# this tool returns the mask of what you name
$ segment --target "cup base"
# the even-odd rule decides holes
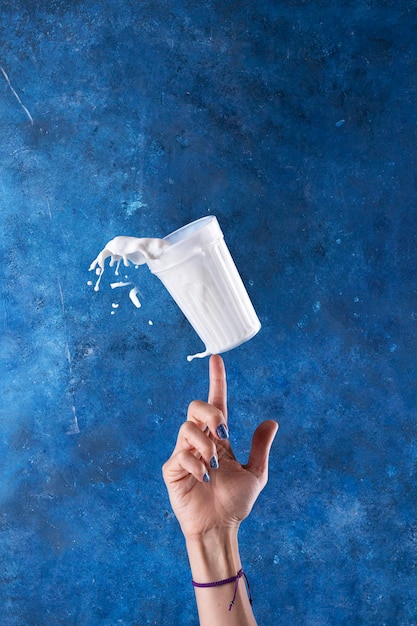
[[[187,361],[190,362],[196,358],[204,358],[213,354],[221,354],[229,351],[239,346],[253,338],[261,329],[261,323],[259,326],[253,330],[250,334],[239,340],[219,349],[215,350],[206,349],[204,352],[196,353],[197,354],[187,356]]]

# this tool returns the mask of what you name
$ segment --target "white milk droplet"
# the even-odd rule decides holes
[[[138,290],[138,289],[136,286],[129,291],[129,297],[133,304],[138,308],[142,307],[141,306],[141,304],[137,296]]]
[[[111,283],[110,286],[113,289],[118,288],[126,286],[131,285],[131,282],[113,282],[115,283]]]

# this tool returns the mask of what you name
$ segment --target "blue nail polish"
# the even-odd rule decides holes
[[[228,439],[229,437],[228,431],[225,425],[224,424],[220,424],[217,428],[216,430],[217,434],[220,439]]]
[[[213,456],[210,460],[210,466],[212,469],[217,470],[219,467],[218,459],[217,456]]]
[[[208,473],[206,473],[208,472],[204,473],[203,477],[203,481],[207,483],[210,482],[210,477]]]

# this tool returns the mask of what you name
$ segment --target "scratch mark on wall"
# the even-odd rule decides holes
[[[59,295],[64,326],[65,342],[65,354],[68,365],[70,382],[73,378],[72,359],[68,339],[68,335],[66,321],[65,305],[63,291],[59,275],[58,274],[57,280]],[[75,404],[75,394],[74,390],[71,390],[72,400],[72,404],[71,408],[72,412],[72,420],[66,432],[67,435],[79,434],[80,432]],[[52,221],[52,215],[50,202],[47,198],[47,206],[49,219]]]
[[[58,287],[60,298],[62,313],[64,321],[65,341],[65,353],[69,368],[70,379],[71,381],[73,377],[72,366],[72,359],[68,341],[67,336],[67,329],[65,319],[65,306],[63,292],[61,282],[59,276],[57,278]],[[77,414],[75,404],[75,395],[74,391],[71,391],[72,396],[73,400],[72,409],[72,421],[66,433],[66,434],[71,435],[80,433],[78,422]]]
[[[34,124],[33,118],[32,117],[29,111],[25,105],[24,105],[19,96],[13,87],[10,80],[8,75],[2,66],[0,66],[0,69],[10,89],[20,105],[23,109],[28,117],[32,125]]]
[[[50,202],[48,198],[47,199],[47,205],[49,218],[52,220],[52,216]]]

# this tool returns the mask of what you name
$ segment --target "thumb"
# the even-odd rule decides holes
[[[262,488],[266,485],[268,477],[268,463],[270,450],[276,434],[278,430],[278,423],[272,420],[266,420],[257,427],[253,436],[251,449],[248,463],[245,467],[257,477],[261,484]]]

